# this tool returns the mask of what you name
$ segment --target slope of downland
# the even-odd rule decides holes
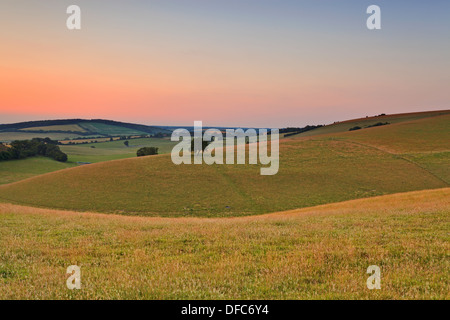
[[[136,157],[136,152],[139,148],[147,146],[157,147],[160,154],[165,153],[169,153],[175,142],[171,142],[170,139],[162,138],[142,138],[129,140],[129,147],[125,146],[123,140],[108,142],[86,144],[74,145],[64,145],[60,146],[61,150],[68,155],[68,162],[62,163],[48,158],[38,157],[34,157],[18,160],[6,161],[0,162],[0,184],[5,184],[15,182],[46,173],[77,166],[79,162],[84,163],[92,163]]]
[[[260,176],[258,165],[173,165],[169,155],[112,161],[48,174],[13,184],[0,187],[0,199],[4,201],[43,207],[133,215],[162,216],[194,216],[215,217],[252,215],[393,193],[447,187],[448,163],[448,144],[448,116],[440,116],[411,122],[367,129],[363,132],[355,132],[304,139],[285,139],[280,145],[280,170],[276,176]],[[413,152],[439,150],[439,159],[423,157],[419,163],[394,152],[381,143],[396,147],[401,146],[401,152],[407,151],[408,145]],[[441,125],[440,130],[433,130],[437,125]],[[421,144],[415,143],[420,138]]]
[[[378,149],[395,155],[413,163],[434,175],[448,184],[450,183],[450,115],[441,115],[439,116],[400,123],[390,126],[378,127],[352,132],[347,132],[334,135],[333,136],[348,142],[353,142],[373,147]]]
[[[348,132],[350,128],[357,126],[361,127],[363,131],[366,130],[366,127],[380,123],[385,123],[394,124],[404,122],[408,122],[421,119],[425,119],[430,117],[434,117],[442,115],[450,115],[450,110],[441,110],[439,111],[435,111],[417,112],[411,113],[395,114],[380,116],[375,116],[338,122],[316,129],[295,135],[290,137],[304,137],[315,136],[325,134],[334,134],[344,132]]]
[[[7,184],[32,177],[47,173],[72,167],[77,164],[71,163],[62,163],[46,157],[33,157],[31,158],[22,159],[18,160],[0,162],[0,184]]]

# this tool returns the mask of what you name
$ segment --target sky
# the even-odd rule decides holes
[[[450,0],[421,1],[407,0],[320,0],[163,0],[155,1],[121,0],[42,0],[38,1],[2,0],[0,4],[0,123],[47,119],[77,118],[92,119],[99,118],[153,125],[192,125],[195,120],[201,120],[205,126],[281,127],[328,123],[370,115],[450,109]],[[73,3],[81,8],[81,30],[69,30],[66,26],[66,8]],[[369,30],[366,25],[368,6],[374,4],[381,8],[381,30]]]

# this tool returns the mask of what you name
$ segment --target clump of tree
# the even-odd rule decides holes
[[[349,131],[353,131],[363,129],[359,126],[355,126],[351,128],[350,127]]]
[[[0,161],[9,160],[11,159],[12,155],[9,151],[9,147],[3,144],[0,144]]]
[[[196,152],[202,151],[203,152],[206,148],[211,142],[212,141],[205,141],[201,138],[193,138],[191,141],[191,151],[195,153]],[[200,140],[199,146],[201,146],[201,150],[197,150],[196,146],[195,148],[195,143],[196,139]]]
[[[137,155],[138,157],[152,155],[157,155],[158,153],[158,149],[160,148],[154,147],[144,147],[142,148],[141,148],[137,151]]]
[[[0,160],[5,160],[22,159],[35,156],[43,156],[48,157],[61,162],[67,162],[67,155],[61,151],[57,144],[59,143],[48,138],[43,139],[41,138],[34,138],[31,140],[21,140],[13,141],[8,147],[4,147],[0,149]]]

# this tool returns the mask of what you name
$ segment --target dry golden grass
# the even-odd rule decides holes
[[[234,218],[158,218],[132,217],[40,209],[0,203],[0,299],[182,299],[314,299],[318,298],[347,299],[449,299],[449,264],[450,188],[383,196],[259,216]],[[65,269],[72,264],[80,265],[82,274],[82,290],[70,292],[65,285]],[[371,291],[366,288],[367,267],[374,264],[381,267],[381,290]]]

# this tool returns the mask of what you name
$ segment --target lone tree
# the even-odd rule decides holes
[[[129,147],[129,142],[127,139],[125,142],[124,140],[124,145],[127,147]]]

